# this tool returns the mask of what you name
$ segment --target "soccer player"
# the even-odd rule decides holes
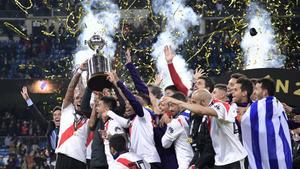
[[[111,137],[109,140],[110,151],[114,158],[115,159],[110,168],[115,169],[150,169],[150,165],[142,159],[142,157],[133,152],[128,152],[126,144],[126,140],[123,135],[118,134],[116,134],[112,136]]]
[[[125,131],[117,121],[107,117],[106,114],[109,112],[114,112],[114,111],[116,108],[117,104],[116,100],[112,97],[107,96],[104,96],[100,99],[99,103],[97,112],[102,114],[102,119],[104,123],[104,130],[101,131],[102,137],[104,140],[105,152],[108,166],[109,165],[113,162],[113,157],[110,152],[109,143],[109,139],[112,135],[119,134],[125,134]]]
[[[175,104],[169,103],[170,108],[170,112],[171,111],[174,118],[164,122],[167,124],[167,129],[163,137],[162,138],[162,145],[164,148],[168,148],[174,143],[179,169],[187,169],[193,157],[193,150],[189,142],[188,143],[189,127],[189,119],[190,113],[186,111],[185,110],[184,108]],[[187,101],[185,96],[182,93],[178,92],[174,94],[170,97],[186,102]]]
[[[255,88],[255,93],[259,101],[253,102],[242,117],[241,122],[243,144],[246,149],[248,153],[249,164],[249,168],[254,169],[292,169],[292,155],[291,142],[289,130],[287,121],[287,117],[284,111],[283,105],[274,97],[275,91],[275,84],[273,80],[268,78],[264,78],[257,81]]]
[[[108,73],[108,78],[110,82],[119,87],[129,102],[126,103],[126,110],[127,114],[133,114],[132,121],[119,116],[112,112],[111,111],[107,112],[107,116],[115,120],[124,128],[129,128],[130,142],[130,146],[131,144],[130,150],[143,157],[143,159],[151,165],[151,168],[160,168],[160,158],[156,149],[154,141],[152,118],[151,112],[142,106],[138,100],[143,100],[138,96],[134,96],[127,88],[122,81],[120,81],[115,72]]]
[[[209,126],[210,133],[212,140],[213,147],[216,154],[215,157],[215,167],[213,168],[219,169],[224,168],[237,169],[244,168],[244,160],[247,155],[246,151],[239,140],[238,134],[234,129],[234,125],[236,113],[230,111],[230,105],[226,103],[216,100],[212,100],[211,94],[206,89],[202,89],[194,92],[192,96],[192,99],[198,95],[205,95],[207,101],[211,105],[208,107],[202,106],[198,104],[194,104],[188,103],[169,97],[165,97],[164,100],[173,104],[176,104],[182,107],[191,111],[191,112],[209,116],[208,122]]]
[[[224,84],[216,84],[214,87],[214,89],[212,93],[214,99],[215,99],[225,102],[228,100],[227,95],[227,86]]]
[[[57,147],[56,151],[57,155],[56,169],[75,169],[73,168],[82,169],[86,169],[86,142],[88,134],[88,130],[87,119],[82,113],[80,107],[81,101],[83,94],[82,90],[79,90],[76,86],[80,78],[82,71],[86,70],[87,65],[84,62],[80,67],[71,80],[68,87],[67,92],[63,101],[61,115],[61,122],[60,127],[59,138]]]
[[[240,78],[248,78],[244,75],[239,73],[236,73],[232,74],[228,82],[227,87],[227,96],[229,100],[229,103],[233,102],[232,101],[232,95],[234,87],[234,84],[235,86],[237,80]]]

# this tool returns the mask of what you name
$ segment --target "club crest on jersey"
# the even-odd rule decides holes
[[[168,129],[170,133],[174,133],[174,129],[172,127],[168,127],[170,128]]]
[[[214,107],[218,110],[220,110],[220,106],[218,105],[214,105]]]
[[[115,131],[116,133],[119,129],[121,132],[121,128],[119,127],[115,127]]]

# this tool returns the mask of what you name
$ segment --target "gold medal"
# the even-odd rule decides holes
[[[188,136],[187,141],[189,144],[192,144],[193,140],[190,136],[189,138]]]

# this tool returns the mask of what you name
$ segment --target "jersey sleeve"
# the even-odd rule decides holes
[[[113,161],[109,167],[111,169],[128,169],[128,168],[119,163],[115,161],[114,162]]]
[[[107,114],[108,116],[117,122],[120,126],[124,128],[128,128],[130,123],[129,123],[130,121],[129,120],[122,117],[118,115],[111,111],[108,111]]]
[[[226,122],[235,122],[236,110],[236,108],[234,107],[230,108],[226,108],[224,104],[225,103],[219,102],[215,103],[210,107],[213,109],[217,112],[217,115],[218,119]]]
[[[162,146],[165,148],[169,148],[172,144],[179,136],[182,131],[183,133],[183,128],[182,124],[181,119],[173,119],[167,126],[167,128],[165,133],[162,138]]]

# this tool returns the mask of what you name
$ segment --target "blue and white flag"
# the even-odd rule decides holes
[[[246,149],[248,153],[249,169],[292,169],[292,153],[290,136],[289,129],[287,121],[287,117],[284,111],[282,104],[274,97],[269,97],[259,100],[253,103],[242,117],[241,122],[243,144]]]

